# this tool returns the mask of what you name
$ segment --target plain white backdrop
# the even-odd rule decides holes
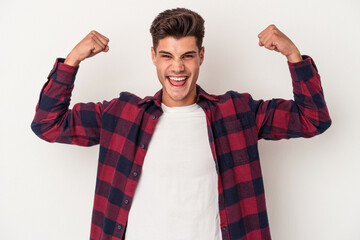
[[[274,24],[295,42],[301,53],[313,56],[321,75],[325,96],[333,122],[332,126],[323,134],[314,138],[259,142],[260,156],[263,173],[271,233],[274,240],[359,240],[360,194],[359,108],[360,32],[360,2],[356,0],[331,1],[327,0],[219,1],[162,0],[142,1],[24,1],[2,0],[0,4],[0,45],[1,49],[0,66],[1,93],[0,194],[0,239],[9,240],[27,239],[34,240],[70,240],[89,239],[91,217],[97,166],[98,146],[88,148],[59,144],[51,144],[37,138],[30,129],[40,91],[57,57],[65,57],[76,44],[89,32],[94,29],[110,38],[110,50],[82,63],[79,70],[71,103],[108,100],[118,96],[120,91],[130,91],[142,97],[154,94],[160,87],[150,55],[151,39],[149,31],[151,22],[158,13],[168,8],[187,7],[200,13],[205,20],[205,60],[202,66],[198,83],[209,93],[221,94],[230,89],[242,92],[249,92],[255,99],[292,98],[291,80],[285,57],[279,54],[259,47],[257,35],[270,24]]]

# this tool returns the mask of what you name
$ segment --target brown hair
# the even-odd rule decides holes
[[[156,17],[152,23],[150,30],[152,37],[154,50],[156,51],[159,41],[160,40],[168,36],[173,37],[177,39],[188,36],[192,36],[196,37],[196,40],[199,51],[200,51],[205,31],[204,26],[204,19],[197,13],[188,9],[182,8],[172,9],[166,10],[162,12]]]

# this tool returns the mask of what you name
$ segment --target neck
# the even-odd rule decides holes
[[[179,101],[170,98],[170,97],[163,94],[162,99],[162,103],[166,105],[168,107],[175,107],[188,106],[193,104],[196,103],[197,96],[196,94],[192,97],[188,97],[187,99],[177,100]]]

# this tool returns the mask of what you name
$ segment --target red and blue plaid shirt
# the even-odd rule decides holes
[[[260,165],[257,141],[262,138],[272,140],[302,137],[308,138],[322,133],[332,124],[325,102],[318,72],[313,60],[307,56],[303,56],[304,60],[298,63],[288,63],[292,79],[294,100],[273,99],[266,101],[253,99],[249,94],[230,91],[222,95],[210,95],[197,85],[197,103],[204,111],[206,115],[209,140],[218,176],[219,212],[223,240],[260,240],[271,239],[265,201],[263,180]],[[47,141],[89,146],[100,144],[100,149],[90,239],[97,240],[124,240],[127,220],[137,184],[141,175],[144,158],[157,122],[162,114],[161,104],[162,90],[151,96],[142,99],[128,92],[122,92],[118,98],[100,103],[76,103],[72,109],[68,109],[78,67],[73,67],[63,64],[64,59],[58,59],[49,75],[48,79],[41,92],[31,129],[41,138]]]

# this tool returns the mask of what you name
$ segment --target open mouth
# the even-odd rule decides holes
[[[168,76],[165,78],[167,78],[172,86],[176,87],[180,87],[184,86],[189,77],[187,76],[174,77],[172,76]]]

